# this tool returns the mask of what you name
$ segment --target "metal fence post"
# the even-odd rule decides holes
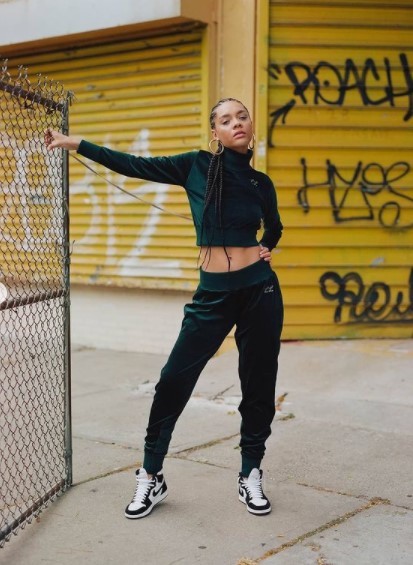
[[[64,317],[65,323],[64,333],[65,337],[65,360],[64,364],[65,370],[65,450],[66,472],[66,487],[72,486],[73,476],[72,437],[71,393],[71,336],[70,313],[70,262],[71,258],[70,245],[70,225],[69,202],[69,159],[68,152],[64,150],[63,155],[62,180],[64,232],[63,238],[64,240],[64,248],[66,249],[64,265],[64,285],[66,293],[64,309],[65,309]],[[62,132],[68,136],[69,130],[69,107],[71,100],[70,93],[67,98],[65,109],[63,113],[63,117]]]

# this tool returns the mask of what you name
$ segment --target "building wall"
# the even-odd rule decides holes
[[[168,354],[173,346],[179,331],[185,303],[189,301],[191,297],[189,293],[173,291],[163,291],[160,296],[160,291],[124,288],[93,287],[84,285],[73,285],[71,293],[72,342],[77,345],[126,351],[139,351],[143,352]]]
[[[58,6],[30,0],[24,8],[19,2],[11,2],[6,12],[0,7],[0,15],[10,22],[18,22],[19,33],[5,40],[1,52],[10,55],[12,66],[28,65],[31,74],[42,73],[62,82],[76,94],[70,117],[70,132],[116,149],[146,156],[176,153],[207,146],[209,138],[208,110],[218,97],[230,95],[253,101],[253,79],[233,84],[235,73],[221,73],[220,69],[238,65],[233,47],[234,36],[239,34],[239,23],[228,30],[233,4],[211,1],[202,3],[184,2],[152,3],[163,10],[141,11],[139,17],[122,2],[122,8],[110,22],[118,27],[108,27],[113,3],[100,4],[99,11],[109,11],[94,18],[90,3],[82,14],[82,24],[71,21],[79,9],[72,3],[70,15],[57,10]],[[71,259],[72,293],[72,341],[79,345],[133,349],[144,351],[167,351],[172,346],[181,322],[183,303],[189,300],[197,281],[195,234],[191,222],[176,215],[189,215],[189,209],[183,188],[129,180],[94,165],[100,178],[71,157],[70,175],[71,197],[71,239],[74,243]],[[244,68],[244,79],[253,76],[254,52],[254,19],[243,40],[250,43],[248,64]],[[51,9],[48,25],[34,17],[28,27],[27,17]],[[116,184],[146,202],[130,198],[105,181]],[[242,0],[244,15],[250,13],[254,3]],[[162,214],[148,203],[164,207],[174,214]],[[221,52],[217,60],[218,45]]]
[[[144,155],[158,155],[208,147],[208,110],[219,97],[234,96],[244,101],[253,115],[257,137],[254,161],[256,168],[267,170],[276,185],[285,232],[272,261],[282,283],[286,307],[284,339],[412,336],[412,282],[409,278],[412,262],[411,115],[412,9],[407,1],[400,0],[395,8],[390,2],[362,0],[356,5],[351,1],[211,0],[204,2],[166,0],[161,2],[136,1],[96,2],[33,0],[0,2],[0,18],[14,34],[2,35],[0,53],[61,81],[77,95],[71,110],[71,131],[117,149]],[[81,345],[168,352],[180,327],[183,304],[189,300],[197,282],[194,230],[187,220],[166,214],[118,192],[107,180],[181,216],[190,213],[183,188],[131,181],[97,167],[100,178],[71,158],[71,227],[74,244],[72,259],[72,341]],[[349,60],[354,63],[340,104],[340,85],[350,68]],[[352,83],[358,78],[366,83],[362,89]],[[234,346],[230,337],[225,346]]]
[[[413,7],[410,1],[396,2],[362,0],[357,3],[347,0],[332,3],[326,0],[314,2],[271,0],[269,5],[268,50],[260,62],[266,69],[268,87],[265,102],[267,109],[267,169],[276,185],[285,233],[274,255],[274,262],[284,293],[286,309],[284,338],[302,339],[344,337],[411,337],[413,333],[413,173],[412,169],[413,77]]]
[[[166,0],[158,1],[136,0],[132,2],[128,0],[78,0],[9,0],[0,0],[0,13],[2,24],[1,46],[8,51],[27,51],[28,45],[36,50],[50,46],[93,41],[104,38],[117,38],[135,31],[138,25],[140,30],[167,27],[181,24],[186,21],[199,21],[211,24],[216,18],[216,0],[204,0],[200,3],[189,0]]]
[[[185,152],[200,148],[202,143],[203,27],[191,30],[125,40],[14,58],[14,64],[27,64],[33,72],[47,74],[62,82],[76,97],[70,115],[70,130],[72,134],[116,150],[147,157]],[[184,188],[127,178],[93,163],[79,162],[75,154],[70,153],[70,190],[71,238],[74,242],[71,265],[72,283],[145,288],[192,288],[196,283],[196,252],[193,227]]]

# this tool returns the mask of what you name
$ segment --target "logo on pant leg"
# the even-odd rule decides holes
[[[270,293],[274,292],[274,285],[271,285],[269,286],[264,289],[264,293]]]

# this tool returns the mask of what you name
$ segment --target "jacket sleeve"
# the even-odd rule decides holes
[[[127,176],[155,182],[185,186],[188,175],[198,153],[198,151],[192,151],[172,156],[158,157],[140,157],[117,151],[82,140],[77,151],[77,153],[98,163],[117,173]]]
[[[274,186],[270,179],[268,178],[269,183],[266,187],[267,192],[265,196],[266,205],[263,219],[264,227],[264,231],[263,236],[259,243],[270,250],[276,247],[277,244],[281,237],[283,228],[278,209],[276,193]]]

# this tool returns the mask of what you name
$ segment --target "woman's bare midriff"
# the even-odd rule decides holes
[[[223,247],[212,247],[208,249],[205,247],[201,247],[201,251],[200,264],[203,271],[210,272],[228,272],[228,256],[230,259],[230,270],[235,271],[246,267],[260,260],[260,248],[258,245],[253,247],[227,247],[226,249],[227,255]]]

